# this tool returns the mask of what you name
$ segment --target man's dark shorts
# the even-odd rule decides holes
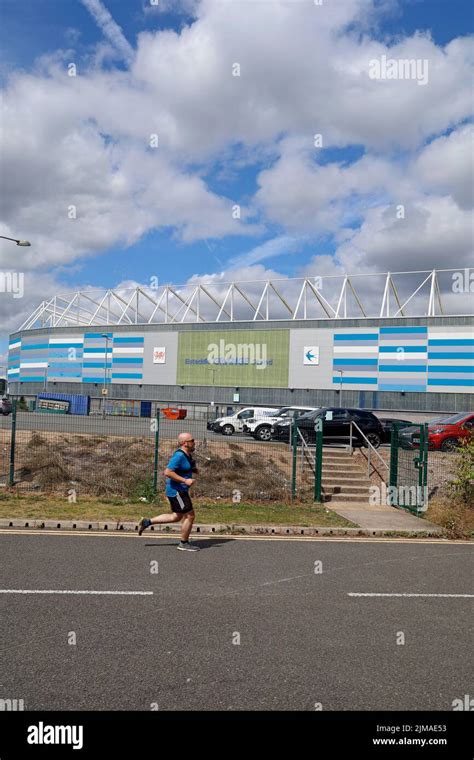
[[[183,514],[185,514],[193,510],[192,502],[188,492],[178,492],[176,496],[170,497],[168,496],[169,501],[173,512]]]

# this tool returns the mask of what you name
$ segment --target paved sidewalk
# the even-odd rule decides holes
[[[401,531],[428,531],[431,533],[442,533],[443,529],[439,526],[424,519],[417,517],[402,509],[386,506],[356,505],[349,503],[347,505],[339,504],[335,505],[331,505],[331,509],[339,515],[344,517],[359,526],[364,530]]]

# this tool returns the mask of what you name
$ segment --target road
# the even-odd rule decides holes
[[[472,545],[445,542],[241,538],[229,537],[197,538],[202,550],[194,555],[176,551],[176,537],[123,534],[78,535],[0,532],[2,563],[0,581],[2,698],[23,699],[27,710],[331,710],[452,710],[453,701],[473,692],[470,671],[472,606]]]

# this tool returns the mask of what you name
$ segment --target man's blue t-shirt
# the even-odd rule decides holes
[[[189,459],[182,450],[176,450],[172,456],[167,466],[167,468],[173,471],[179,476],[187,479],[192,477],[194,461]],[[176,496],[177,492],[186,492],[190,489],[186,484],[172,480],[171,478],[166,478],[166,495],[171,497]]]

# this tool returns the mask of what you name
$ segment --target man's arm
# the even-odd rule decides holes
[[[194,481],[190,478],[184,478],[180,476],[175,472],[167,467],[164,472],[164,475],[174,481],[183,483],[187,485],[192,485]]]

